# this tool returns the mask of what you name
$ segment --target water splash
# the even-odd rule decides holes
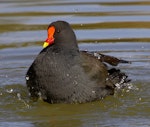
[[[12,107],[18,103],[23,103],[24,107],[23,105],[23,110],[25,106],[26,109],[29,109],[30,108],[28,95],[27,92],[26,87],[22,86],[24,85],[12,84],[14,85],[8,85],[1,87],[0,86],[0,91],[1,103],[2,101],[4,105],[12,105]]]
[[[28,110],[30,107],[30,105],[23,99],[22,98],[20,93],[17,93],[18,100],[24,103],[25,106]]]
[[[6,92],[9,93],[13,93],[14,90],[12,88],[10,89],[6,89]]]

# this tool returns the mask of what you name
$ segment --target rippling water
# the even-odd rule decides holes
[[[102,127],[149,127],[150,125],[149,118],[150,120],[150,77],[150,29],[150,1],[142,0],[79,0],[73,0],[69,1],[65,0],[57,0],[53,1],[43,0],[25,0],[21,1],[17,0],[1,0],[0,9],[0,91],[0,126],[7,126],[16,127],[20,126],[25,127],[69,126],[75,127],[78,126],[93,127],[91,126]],[[120,65],[119,67],[128,74],[132,81],[128,89],[121,91],[117,91],[115,95],[107,97],[100,101],[91,103],[70,105],[64,104],[55,104],[51,105],[40,101],[34,103],[29,100],[24,78],[27,70],[36,56],[42,49],[43,42],[46,38],[46,30],[49,23],[56,20],[64,20],[69,22],[74,29],[78,39],[80,49],[92,51],[100,51],[103,53],[115,56],[124,59],[132,61],[132,64]]]

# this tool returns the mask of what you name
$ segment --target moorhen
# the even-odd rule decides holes
[[[68,22],[62,21],[57,21],[51,23],[48,27],[47,32],[48,30],[48,37],[43,45],[43,49],[36,58],[28,70],[26,76],[26,81],[27,87],[30,93],[31,98],[35,99],[36,101],[39,97],[43,100],[49,103],[84,103],[99,100],[103,98],[107,95],[113,95],[115,90],[116,84],[122,85],[129,81],[125,73],[122,72],[118,69],[113,68],[109,69],[107,63],[115,66],[119,63],[130,63],[127,61],[123,60],[113,57],[105,55],[99,53],[95,53],[84,51],[79,51],[75,34],[72,29]]]

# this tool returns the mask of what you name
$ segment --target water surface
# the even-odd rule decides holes
[[[101,127],[149,127],[150,125],[149,118],[150,120],[150,101],[149,97],[150,81],[149,77],[150,73],[150,5],[150,1],[136,0],[75,0],[68,1],[66,0],[57,0],[51,1],[45,0],[39,1],[41,0],[26,0],[22,1],[16,0],[3,0],[0,5],[0,75],[0,126],[5,127],[7,126],[16,127],[20,126],[25,127],[51,127],[55,126],[90,127],[94,126]],[[37,55],[42,49],[42,45],[47,36],[46,31],[48,24],[56,20],[64,20],[69,22],[72,26],[76,33],[80,49],[82,50],[97,51],[131,61],[132,61],[132,64],[122,64],[118,67],[127,73],[132,80],[127,89],[116,91],[115,95],[107,97],[100,101],[84,104],[49,104],[41,101],[35,102],[30,101],[28,97],[28,93],[25,82],[25,75],[27,70]]]

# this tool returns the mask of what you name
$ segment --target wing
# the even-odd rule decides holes
[[[124,60],[116,58],[116,57],[111,56],[102,54],[99,52],[93,52],[81,51],[86,53],[90,55],[91,55],[99,60],[99,61],[107,63],[113,66],[116,66],[121,63],[126,63],[131,64],[131,62],[129,61]]]
[[[119,69],[113,68],[108,67],[105,63],[107,63],[111,65],[116,66],[120,63],[130,63],[130,62],[125,60],[121,60],[115,57],[104,55],[100,53],[93,53],[85,51],[84,51],[80,52],[80,53],[83,60],[83,67],[85,71],[86,72],[87,72],[91,79],[96,80],[98,84],[105,88],[108,87],[109,89],[113,89],[119,84],[121,86],[123,86],[123,84],[128,82],[131,80],[129,80],[127,75]]]

